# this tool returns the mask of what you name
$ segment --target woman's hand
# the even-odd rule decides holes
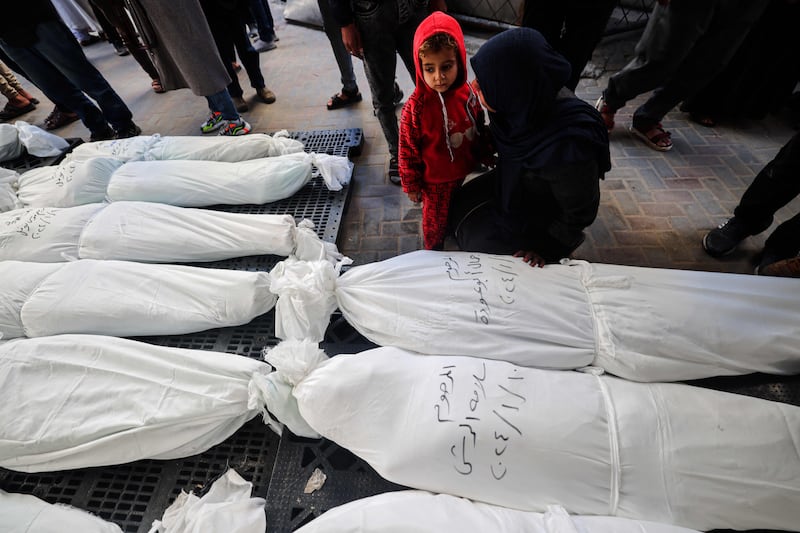
[[[341,28],[342,40],[347,51],[352,55],[361,59],[363,59],[363,47],[361,41],[360,33],[354,22]]]
[[[530,264],[531,267],[543,267],[545,264],[545,260],[535,252],[533,251],[520,250],[513,254],[514,257],[519,257],[523,258],[523,262]]]

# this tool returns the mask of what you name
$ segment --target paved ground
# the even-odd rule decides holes
[[[684,112],[670,112],[664,126],[673,133],[674,149],[666,154],[654,152],[626,133],[630,115],[642,96],[618,113],[616,130],[610,135],[613,167],[601,185],[602,195],[599,219],[589,228],[587,241],[575,252],[575,257],[597,262],[746,273],[753,272],[751,260],[769,233],[750,239],[735,253],[719,261],[704,254],[700,244],[703,233],[727,218],[757,171],[772,158],[793,133],[786,117],[771,117],[762,121],[747,121],[708,129],[690,122]],[[419,229],[420,212],[386,176],[388,149],[372,112],[366,79],[359,59],[354,66],[365,101],[352,108],[327,112],[324,104],[340,87],[338,71],[324,33],[316,29],[283,21],[283,3],[271,3],[280,41],[277,49],[260,55],[267,84],[277,94],[277,102],[271,105],[253,102],[253,91],[247,88],[245,96],[252,102],[251,110],[244,115],[256,131],[364,128],[365,148],[356,160],[352,200],[340,233],[339,248],[361,264],[421,248]],[[132,109],[136,121],[146,133],[170,135],[196,135],[207,113],[205,100],[186,89],[158,95],[151,91],[149,80],[131,57],[117,57],[111,45],[100,42],[85,51]],[[625,63],[637,38],[628,34],[606,39],[595,53],[594,62],[602,73],[599,79],[583,79],[576,93],[591,103],[598,97],[608,77]],[[56,132],[63,136],[88,138],[88,131],[78,122]],[[468,51],[474,52],[487,36],[467,30]],[[24,119],[40,124],[51,109],[45,103]],[[408,95],[413,87],[410,76],[398,69],[398,80]],[[779,213],[778,222],[800,209],[800,201],[796,200]],[[243,71],[239,76],[244,88],[249,84]]]

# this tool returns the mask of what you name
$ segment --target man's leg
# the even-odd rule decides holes
[[[555,48],[569,61],[572,68],[572,73],[566,85],[569,89],[574,91],[579,82],[582,71],[591,58],[593,52],[603,35],[609,18],[618,0],[572,0],[567,3],[566,15],[564,21],[564,33]]]
[[[355,74],[353,68],[352,58],[344,46],[341,35],[341,31],[332,14],[329,1],[327,0],[318,0],[318,4],[323,20],[324,29],[329,41],[340,72],[342,86],[345,91],[354,94],[358,89]]]

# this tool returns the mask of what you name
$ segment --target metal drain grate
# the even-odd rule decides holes
[[[77,146],[83,143],[83,140],[79,138],[65,138],[69,145],[59,156],[40,157],[29,154],[25,151],[22,155],[14,159],[5,161],[0,161],[0,166],[17,172],[21,174],[29,170],[45,166],[55,165],[61,162],[67,154],[73,150]]]
[[[346,157],[350,157],[360,155],[363,144],[363,130],[360,128],[348,128],[350,129],[327,130],[314,130],[290,132],[290,137],[296,140],[303,142],[305,151],[308,152],[324,153]]]
[[[691,385],[760,398],[773,401],[800,406],[800,376],[778,376],[762,374],[752,374],[743,376],[725,376],[685,382]]]

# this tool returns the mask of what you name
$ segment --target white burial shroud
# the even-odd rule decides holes
[[[331,313],[338,307],[351,325],[377,345],[396,346],[422,353],[453,354],[502,359],[523,366],[559,369],[574,369],[592,365],[618,376],[639,381],[673,381],[758,372],[774,374],[800,374],[800,280],[781,278],[609,265],[572,261],[536,269],[513,257],[478,253],[418,251],[379,262],[353,267],[339,277],[329,263],[285,260],[273,268],[271,290],[279,295],[276,311],[276,333],[279,338],[321,340]]]
[[[233,354],[165,347],[120,338],[95,335],[61,335],[34,339],[18,339],[0,343],[0,417],[4,422],[0,427],[0,466],[17,471],[38,472],[121,464],[146,458],[173,459],[196,455],[225,440],[247,421],[259,414],[266,417],[265,402],[269,392],[261,386],[270,368],[264,362]]]
[[[571,516],[559,505],[550,505],[544,513],[520,511],[473,501],[445,494],[436,494],[415,490],[403,490],[380,494],[347,503],[329,510],[308,524],[296,530],[296,533],[483,533],[491,532],[516,533],[697,533],[693,530],[676,526],[615,517],[597,516]]]
[[[312,178],[313,164],[318,167],[328,189],[339,190],[348,183],[352,172],[352,163],[345,157],[301,152],[274,157],[232,163],[213,161],[138,161],[126,163],[114,172],[108,184],[107,199],[112,202],[125,200],[157,202],[186,207],[198,207],[220,204],[232,205],[269,203],[290,197],[304,187]]]
[[[192,136],[162,136],[157,134],[114,140],[83,143],[73,149],[68,156],[69,160],[77,161],[95,157],[111,157],[125,161],[150,160],[197,160],[234,162],[276,156],[290,153],[303,152],[303,143],[290,138],[286,130],[270,135],[260,133],[237,137],[213,136],[206,137]]]
[[[559,504],[572,514],[607,515],[672,524],[704,531],[717,528],[793,530],[800,519],[800,407],[680,384],[636,383],[605,375],[526,368],[502,361],[471,357],[419,355],[387,346],[352,355],[339,355],[321,363],[307,348],[310,342],[283,342],[264,356],[278,370],[267,379],[290,383],[299,414],[313,430],[365,460],[385,479],[408,487],[449,494],[524,511],[544,512],[549,504]],[[270,407],[271,412],[282,422],[285,414]]]
[[[125,336],[163,335],[190,333],[218,327],[242,325],[274,307],[275,297],[269,290],[270,278],[267,272],[251,272],[173,265],[162,265],[115,261],[80,260],[66,263],[42,263],[11,261],[0,261],[0,279],[15,281],[0,285],[0,338],[37,337],[67,333],[83,333]]]
[[[302,259],[339,261],[343,259],[334,244],[323,242],[313,230],[313,223],[306,220],[297,225],[292,215],[242,214],[200,209],[184,208],[149,202],[116,202],[109,204],[92,204],[67,208],[26,208],[0,214],[0,260],[17,260],[39,262],[59,262],[78,259],[110,259],[149,262],[205,262],[245,256],[268,254],[286,256],[293,255]]]
[[[120,527],[113,523],[104,521],[100,518],[80,509],[62,504],[50,504],[32,495],[24,494],[8,493],[0,489],[0,525],[4,533],[64,533],[69,532],[92,533],[122,533]]]

